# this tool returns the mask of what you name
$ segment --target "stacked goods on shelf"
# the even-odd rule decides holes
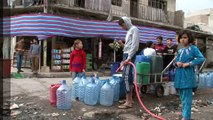
[[[92,70],[92,54],[86,54],[86,68],[87,72],[88,70]]]
[[[72,51],[68,48],[69,49],[62,49],[62,55],[61,53],[62,56],[62,60],[61,58],[62,62],[62,67],[63,71],[69,71],[70,57],[70,51]]]
[[[69,71],[70,55],[70,51],[72,51],[68,48],[69,49],[53,49],[52,52],[52,71]]]
[[[61,71],[62,70],[61,67],[61,50],[59,49],[53,49],[52,52],[52,70],[55,71]]]

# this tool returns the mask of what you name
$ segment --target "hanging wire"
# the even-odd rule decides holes
[[[29,6],[30,8],[28,9],[32,9],[28,12],[29,14],[34,13],[41,13],[43,8],[44,7],[38,6]],[[35,7],[36,10],[35,11],[33,10]]]

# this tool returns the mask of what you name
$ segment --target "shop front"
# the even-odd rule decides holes
[[[52,40],[51,59],[52,60],[48,59],[51,63],[50,67],[52,72],[67,72],[69,71],[70,55],[70,54],[73,49],[72,45],[76,39],[80,39],[83,43],[83,48],[86,53],[87,57],[86,56],[87,66],[86,70],[89,71],[93,70],[97,70],[104,65],[109,67],[110,65],[113,61],[113,50],[107,45],[113,42],[113,39],[108,38],[92,37],[94,38],[88,37],[74,38],[59,36],[57,36],[56,39]],[[119,50],[120,53],[116,55],[118,61],[121,61],[122,57],[122,50]],[[100,47],[100,43],[102,44]]]
[[[78,19],[68,17],[49,14],[25,14],[11,17],[11,25],[4,21],[5,28],[10,28],[10,35],[15,36],[25,36],[26,41],[29,42],[33,39],[28,36],[35,36],[39,38],[43,50],[42,51],[40,65],[46,66],[45,65],[49,66],[51,71],[58,72],[69,72],[69,55],[72,49],[72,45],[75,39],[81,39],[84,45],[84,49],[87,54],[87,71],[96,70],[103,66],[110,66],[111,62],[116,62],[120,62],[122,58],[122,50],[116,51],[116,61],[113,59],[114,54],[113,49],[109,48],[109,44],[116,40],[125,40],[126,31],[123,30],[116,22],[102,21]],[[146,43],[147,41],[151,41],[156,42],[156,37],[163,36],[164,40],[163,39],[164,44],[167,38],[171,38],[175,39],[176,35],[176,32],[170,31],[154,28],[143,26],[137,26],[140,31],[140,43]],[[27,50],[26,51],[26,56],[23,63],[23,67],[30,67],[30,60],[27,54]],[[27,43],[26,49],[28,49],[31,43]],[[15,68],[15,57],[13,62]],[[9,29],[3,29],[6,31]],[[11,27],[5,26],[10,25]],[[39,23],[38,25],[34,23]],[[141,47],[144,48],[144,46]]]

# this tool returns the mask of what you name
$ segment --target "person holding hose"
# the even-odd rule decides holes
[[[184,47],[180,49],[179,49],[177,54],[176,61],[176,66],[177,66],[174,83],[175,88],[178,90],[182,104],[182,120],[190,120],[191,118],[191,112],[192,100],[192,96],[193,88],[197,87],[196,86],[196,82],[195,71],[194,67],[197,65],[202,64],[205,60],[204,56],[202,54],[199,50],[195,45],[192,45],[193,41],[193,38],[191,34],[185,31],[184,32],[180,34],[178,41]]]
[[[133,77],[133,67],[129,64],[127,64],[131,61],[134,62],[135,57],[137,50],[138,52],[139,44],[139,29],[135,26],[132,25],[131,20],[130,18],[126,17],[121,17],[121,18],[118,22],[118,23],[122,28],[123,29],[127,31],[126,37],[125,38],[125,42],[123,50],[123,61],[121,62],[121,66],[123,66],[124,65],[122,73],[122,76],[125,83],[126,93],[126,98],[125,103],[119,106],[118,107],[118,108],[123,109],[132,108],[132,104],[133,102],[132,98],[133,86],[134,85],[133,82],[134,78]],[[123,44],[121,40],[118,42],[121,44]]]

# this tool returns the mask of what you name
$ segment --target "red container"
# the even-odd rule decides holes
[[[6,78],[10,78],[11,76],[10,77],[11,73],[11,60],[9,59],[0,59],[0,64],[1,64],[4,66],[0,68],[0,74],[1,72],[0,77],[3,78],[1,77]],[[3,74],[2,75],[2,73],[3,73]]]
[[[57,98],[56,93],[57,89],[62,85],[58,83],[56,84],[52,84],[50,87],[50,97],[49,101],[50,99],[50,104],[55,107],[57,102]]]

